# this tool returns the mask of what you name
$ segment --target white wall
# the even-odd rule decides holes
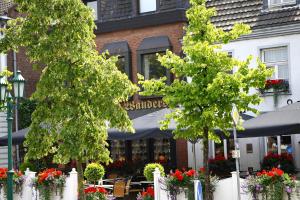
[[[260,49],[264,48],[280,46],[288,46],[289,66],[289,75],[290,73],[289,81],[291,94],[286,94],[280,95],[278,99],[278,107],[282,107],[287,105],[287,100],[290,99],[294,102],[300,101],[300,34],[296,34],[298,35],[293,35],[258,39],[239,41],[233,42],[229,44],[223,46],[223,50],[233,52],[233,57],[244,60],[250,55],[255,56],[251,63],[251,67],[256,67],[256,58],[260,58]],[[252,138],[248,139],[240,139],[241,157],[241,169],[244,170],[252,165],[258,167],[259,162],[264,155],[263,140],[262,138]],[[292,138],[292,142],[294,153],[295,162],[298,169],[300,169],[300,135],[293,135]],[[274,103],[273,96],[268,96],[263,98],[264,102],[257,106],[258,110],[263,112],[267,111],[271,111],[275,109]],[[252,143],[254,152],[253,154],[247,154],[245,150],[246,150],[246,143]],[[252,90],[253,93],[257,90]]]
[[[260,48],[264,48],[280,46],[284,45],[288,46],[289,52],[289,58],[290,82],[291,94],[281,95],[278,101],[278,107],[281,107],[287,105],[287,100],[291,99],[295,102],[300,100],[300,80],[299,82],[300,76],[300,34],[296,35],[284,36],[276,37],[259,39],[239,41],[233,42],[229,44],[222,46],[225,51],[233,51],[233,57],[244,60],[250,55],[255,56],[251,63],[251,67],[256,67],[256,58],[260,58],[259,51]],[[257,106],[260,111],[269,111],[274,110],[273,96],[264,97],[264,101],[261,105]]]
[[[203,156],[202,143],[200,142],[198,143],[196,143],[196,164],[198,170],[201,167],[203,167]],[[192,148],[192,145],[189,141],[188,143],[188,147],[187,145],[188,151],[188,166],[192,168],[194,168],[194,160]]]
[[[7,128],[6,113],[2,112],[0,112],[0,137],[7,135]],[[7,147],[0,147],[0,167],[7,167]],[[7,67],[7,55],[5,54],[0,54],[0,71]],[[0,37],[1,39],[1,35]]]

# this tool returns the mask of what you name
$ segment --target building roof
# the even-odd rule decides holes
[[[208,0],[206,4],[210,7],[215,7],[218,15],[212,18],[212,22],[218,27],[220,27],[226,30],[231,29],[235,23],[245,23],[250,25],[252,29],[256,29],[277,26],[286,25],[300,22],[300,9],[299,5],[293,5],[277,8],[273,8],[271,9],[265,8],[263,0]]]
[[[13,1],[11,0],[0,0],[0,16],[6,14],[9,8],[12,7],[13,3]]]

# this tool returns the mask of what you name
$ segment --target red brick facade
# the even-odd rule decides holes
[[[96,36],[96,40],[97,50],[101,51],[104,45],[108,43],[116,42],[121,41],[127,41],[129,45],[131,52],[131,63],[132,81],[137,84],[137,73],[138,69],[137,56],[137,50],[143,39],[145,38],[157,36],[168,36],[171,43],[173,52],[179,55],[181,51],[181,40],[184,34],[183,29],[184,23],[175,23],[173,24],[169,24],[144,28],[118,31],[109,33],[99,34]],[[187,143],[185,140],[176,140],[176,150],[177,164],[179,168],[188,166],[188,162]],[[137,96],[134,100],[138,101]]]

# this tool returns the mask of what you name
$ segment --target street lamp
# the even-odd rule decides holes
[[[13,178],[14,172],[13,168],[12,151],[12,132],[13,112],[14,106],[17,106],[17,103],[16,103],[18,99],[23,98],[24,92],[25,80],[22,75],[20,71],[17,71],[17,72],[14,76],[11,82],[13,86],[14,95],[12,96],[8,90],[8,82],[6,77],[0,77],[0,99],[3,104],[3,108],[5,108],[7,112],[8,137],[8,160],[7,187],[8,191],[7,192],[7,199],[9,200],[13,200]]]

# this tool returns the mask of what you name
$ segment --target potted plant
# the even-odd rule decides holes
[[[162,177],[166,176],[165,175],[164,168],[161,164],[157,163],[149,163],[151,164],[147,164],[144,168],[144,175],[148,182],[149,181],[153,181],[154,177],[153,176],[153,172],[154,172],[156,168],[158,168],[160,172]]]
[[[292,199],[291,198],[292,193],[293,193],[296,186],[295,179],[288,174],[286,173],[282,170],[277,168],[273,168],[273,169],[268,171],[264,170],[256,174],[256,176],[251,176],[247,177],[245,184],[241,187],[243,187],[245,192],[250,193],[253,199],[253,200],[257,200],[263,198],[263,199],[274,200],[283,200],[286,195],[288,200]]]
[[[107,192],[104,188],[100,187],[93,186],[86,188],[84,191],[84,192],[86,196],[86,200],[106,200],[107,198]]]
[[[166,179],[166,185],[171,197],[174,198],[176,197],[178,199],[186,199],[193,200],[194,198],[193,194],[194,194],[194,180],[196,173],[196,171],[192,169],[184,172],[177,169],[176,168],[175,172],[170,174]]]
[[[289,82],[287,80],[283,79],[268,79],[270,80],[266,80],[264,88],[260,89],[260,91],[262,94],[267,93],[273,93],[284,92],[288,92],[289,90]]]
[[[84,175],[86,179],[90,182],[94,184],[96,184],[96,182],[103,178],[104,174],[105,174],[105,170],[103,166],[97,163],[90,163],[86,168],[84,172]]]
[[[23,175],[21,171],[15,171],[13,176],[14,192],[15,199],[19,198],[17,197],[21,198],[22,194],[23,184],[25,180],[25,176]],[[1,195],[3,199],[5,199],[7,194],[7,175],[8,169],[6,168],[0,168],[0,195]]]
[[[140,192],[137,196],[137,200],[154,200],[154,191],[153,187],[148,187],[146,190],[141,193]]]
[[[39,173],[37,177],[34,182],[36,186],[37,190],[38,188],[40,198],[44,200],[50,200],[55,196],[60,196],[60,198],[63,198],[63,190],[65,185],[66,177],[61,171],[54,168],[49,168],[51,169],[46,169]]]
[[[269,152],[264,158],[262,164],[262,169],[267,170],[271,170],[272,168],[276,168],[280,166],[280,170],[281,169],[285,172],[291,174],[295,173],[295,167],[292,155],[287,153],[283,153],[280,155],[275,153]]]

